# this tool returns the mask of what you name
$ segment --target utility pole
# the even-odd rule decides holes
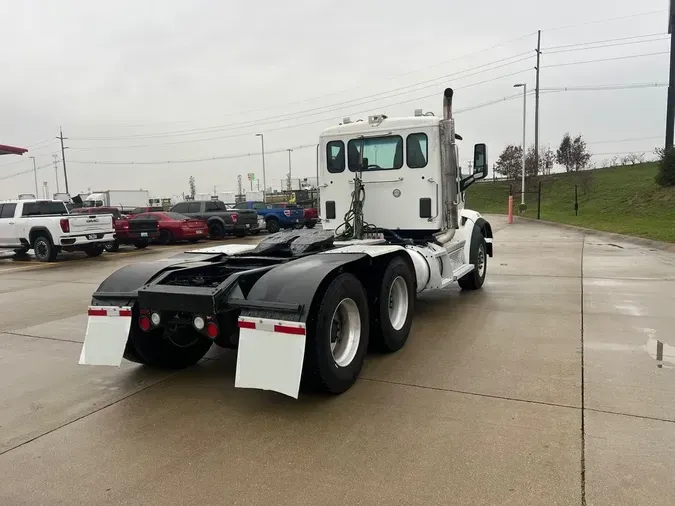
[[[56,192],[59,193],[60,191],[59,187],[58,168],[58,155],[54,153],[52,156],[53,156],[53,164],[55,172],[56,186]]]
[[[262,164],[263,184],[263,202],[266,202],[265,195],[267,187],[266,184],[265,158],[264,135],[265,134],[260,133],[259,133],[255,136],[260,137],[261,141]]]
[[[671,36],[670,47],[670,66],[669,83],[667,99],[667,109],[666,132],[665,149],[673,148],[675,123],[675,0],[670,0],[670,4],[668,24],[668,32]]]
[[[237,177],[237,182],[238,194],[239,196],[243,195],[242,178],[241,174],[240,176],[239,174]]]
[[[540,66],[541,44],[541,30],[538,30],[537,52],[536,75],[535,104],[535,131],[534,135],[535,139],[535,169],[538,173],[539,163],[539,104],[540,82]]]
[[[33,156],[28,157],[31,158],[33,163],[34,174],[35,194],[35,199],[39,198],[39,193],[37,175],[36,161],[34,156]]]
[[[293,150],[291,149],[287,149],[288,153],[289,170],[287,178],[287,190],[289,191],[292,189],[291,186],[292,169],[291,164],[291,154]]]
[[[64,147],[64,140],[68,139],[63,137],[62,127],[60,128],[60,136],[55,138],[60,140],[61,144],[62,160],[64,174],[65,186],[66,193],[69,194],[69,190],[67,174],[66,166],[65,151],[68,147]]]

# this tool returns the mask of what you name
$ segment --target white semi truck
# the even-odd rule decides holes
[[[324,131],[320,139],[320,188],[323,229],[274,233],[256,245],[233,244],[186,252],[170,259],[125,266],[106,279],[94,293],[80,363],[119,366],[122,358],[156,367],[183,368],[199,362],[212,345],[238,349],[235,386],[276,391],[297,398],[301,383],[335,394],[344,392],[357,380],[369,347],[390,353],[403,348],[411,331],[416,296],[423,292],[442,289],[455,282],[466,291],[480,289],[486,278],[488,257],[493,256],[493,234],[489,223],[478,213],[464,208],[463,190],[488,174],[487,150],[485,144],[475,144],[472,174],[459,174],[457,139],[452,111],[453,89],[444,91],[443,116],[424,115],[404,118],[370,117],[368,121],[348,122]]]

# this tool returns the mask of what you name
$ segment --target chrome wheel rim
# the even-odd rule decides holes
[[[335,310],[331,321],[330,332],[330,348],[333,359],[338,367],[346,367],[350,365],[356,355],[359,346],[361,334],[361,327],[360,312],[355,302],[349,298],[345,298],[338,305]]]
[[[391,285],[389,292],[388,303],[388,310],[390,323],[395,330],[400,330],[405,324],[407,317],[409,303],[409,299],[407,285],[405,279],[399,276],[394,279]]]

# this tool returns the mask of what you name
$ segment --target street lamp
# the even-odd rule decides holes
[[[522,152],[522,172],[521,195],[521,204],[524,205],[525,203],[525,176],[526,154],[526,126],[527,106],[527,102],[526,98],[527,94],[527,83],[519,83],[514,85],[514,89],[515,88],[523,87],[523,129]]]
[[[36,199],[39,198],[38,189],[37,172],[36,165],[36,161],[34,156],[30,156],[29,158],[31,158],[33,162],[35,191],[35,195]]]
[[[263,184],[263,201],[266,201],[266,190],[267,186],[266,186],[265,163],[265,156],[264,139],[264,135],[261,133],[257,133],[259,134],[254,134],[258,137],[260,137],[261,141],[262,162]]]

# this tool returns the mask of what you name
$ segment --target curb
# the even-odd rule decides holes
[[[514,216],[515,220],[549,225],[564,229],[580,231],[590,235],[594,235],[638,245],[672,253],[675,253],[675,243],[670,243],[632,236],[586,228],[562,223],[523,217]]]

